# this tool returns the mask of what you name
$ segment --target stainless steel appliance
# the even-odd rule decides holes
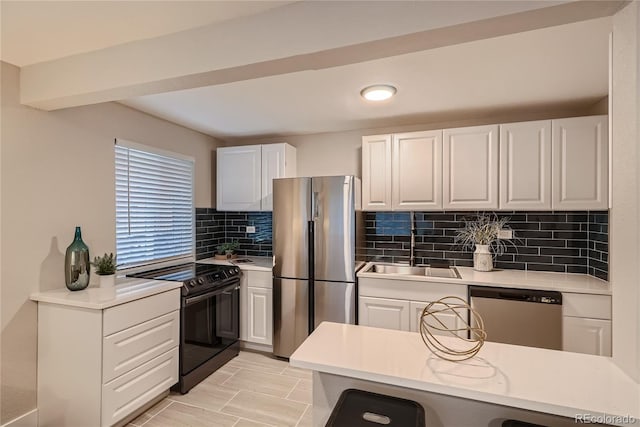
[[[276,356],[288,358],[315,327],[325,320],[344,323],[356,323],[357,296],[356,291],[356,272],[361,263],[356,260],[356,230],[362,226],[360,207],[360,180],[353,176],[334,176],[326,177],[275,179],[273,183],[273,238],[275,262],[273,271],[274,325],[273,351]]]
[[[240,270],[234,266],[187,263],[176,266],[131,274],[132,277],[182,282],[181,317],[179,356],[179,381],[174,388],[181,393],[185,393],[220,367],[237,355],[239,351],[239,296]]]
[[[562,296],[560,292],[520,289],[513,289],[471,286],[469,290],[470,304],[482,317],[487,335],[487,341],[560,350],[562,349]],[[472,326],[476,326],[472,320]]]

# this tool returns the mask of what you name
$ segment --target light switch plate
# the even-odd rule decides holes
[[[254,226],[247,226],[246,229],[246,233],[248,234],[255,233],[256,231],[256,227]]]
[[[501,239],[510,240],[508,239],[513,239],[513,230],[509,229],[502,229],[498,231],[498,238]]]

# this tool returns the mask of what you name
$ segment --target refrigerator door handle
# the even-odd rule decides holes
[[[317,192],[313,192],[312,195],[312,220],[317,220],[319,216],[319,208],[318,197],[319,193]]]
[[[315,245],[315,221],[308,221],[308,235],[309,245],[308,249],[309,259],[309,267],[308,312],[309,316],[308,327],[309,334],[311,334],[315,328],[315,301],[314,278],[314,273]]]

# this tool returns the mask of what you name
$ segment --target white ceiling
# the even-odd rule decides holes
[[[314,133],[371,127],[389,126],[437,114],[550,105],[566,102],[597,99],[607,95],[608,35],[611,29],[610,17],[592,20],[361,63],[319,70],[294,73],[200,88],[139,97],[121,101],[129,106],[217,137],[227,138],[253,136]],[[390,100],[379,104],[366,103],[358,93],[365,85],[389,82],[398,88],[398,94]]]
[[[293,1],[233,1],[27,1],[10,1],[2,0],[0,4],[2,33],[1,60],[21,67],[27,65],[100,49],[142,39],[152,38],[213,23],[217,23],[263,12]]]
[[[611,29],[610,17],[460,44],[447,38],[451,46],[399,55],[400,50],[387,47],[382,59],[359,62],[342,59],[344,65],[299,72],[284,71],[279,75],[235,81],[225,84],[144,96],[121,100],[123,104],[214,136],[227,139],[273,135],[314,133],[430,122],[437,117],[464,118],[488,111],[534,108],[571,103],[590,102],[607,95],[608,34]],[[166,55],[174,37],[181,37],[188,44],[206,28],[236,30],[236,37],[214,37],[213,41],[229,38],[218,51],[227,53],[220,58],[242,57],[240,64],[290,57],[304,57],[300,53],[323,53],[340,46],[357,45],[349,36],[367,34],[366,40],[382,40],[397,35],[479,20],[568,2],[563,1],[545,2],[481,1],[475,2],[369,2],[223,1],[0,1],[2,32],[0,59],[26,68],[45,67],[66,56],[98,58],[90,55],[150,41],[158,52],[165,52],[165,70],[201,57],[202,51],[187,52],[183,48],[181,60]],[[365,85],[390,82],[398,87],[398,94],[390,100],[379,104],[366,103],[358,94]],[[276,43],[278,55],[251,57],[251,49],[262,51],[256,34],[271,35],[275,32],[292,43]],[[321,14],[337,27],[316,33],[310,30],[311,23],[318,23]],[[292,31],[301,36],[294,39],[282,36],[278,30]],[[85,72],[73,77],[82,81],[99,73]],[[279,16],[285,20],[276,28],[271,22]],[[288,54],[287,46],[299,46],[297,51]],[[50,79],[45,72],[44,85],[51,87]],[[143,51],[141,65],[149,66]],[[323,39],[330,40],[329,46],[318,42]],[[403,13],[412,19],[400,19]],[[384,28],[396,30],[387,34]]]

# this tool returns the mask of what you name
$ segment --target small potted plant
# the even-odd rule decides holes
[[[96,274],[100,276],[100,287],[113,287],[115,284],[116,258],[113,253],[107,254],[106,253],[101,257],[94,257],[94,261],[90,263],[95,267]]]
[[[215,259],[225,259],[223,260],[234,258],[238,255],[234,255],[234,251],[238,249],[240,245],[238,241],[233,241],[231,242],[226,242],[221,244],[216,247],[217,252],[215,255]]]
[[[506,249],[506,245],[505,241],[499,238],[499,232],[504,229],[509,229],[508,224],[509,218],[504,217],[500,218],[496,216],[480,215],[474,220],[465,220],[465,225],[464,229],[458,231],[456,235],[456,241],[466,250],[472,251],[475,248],[473,259],[474,263],[473,268],[478,271],[491,271],[493,268],[493,263],[491,249],[495,255],[502,255]]]

